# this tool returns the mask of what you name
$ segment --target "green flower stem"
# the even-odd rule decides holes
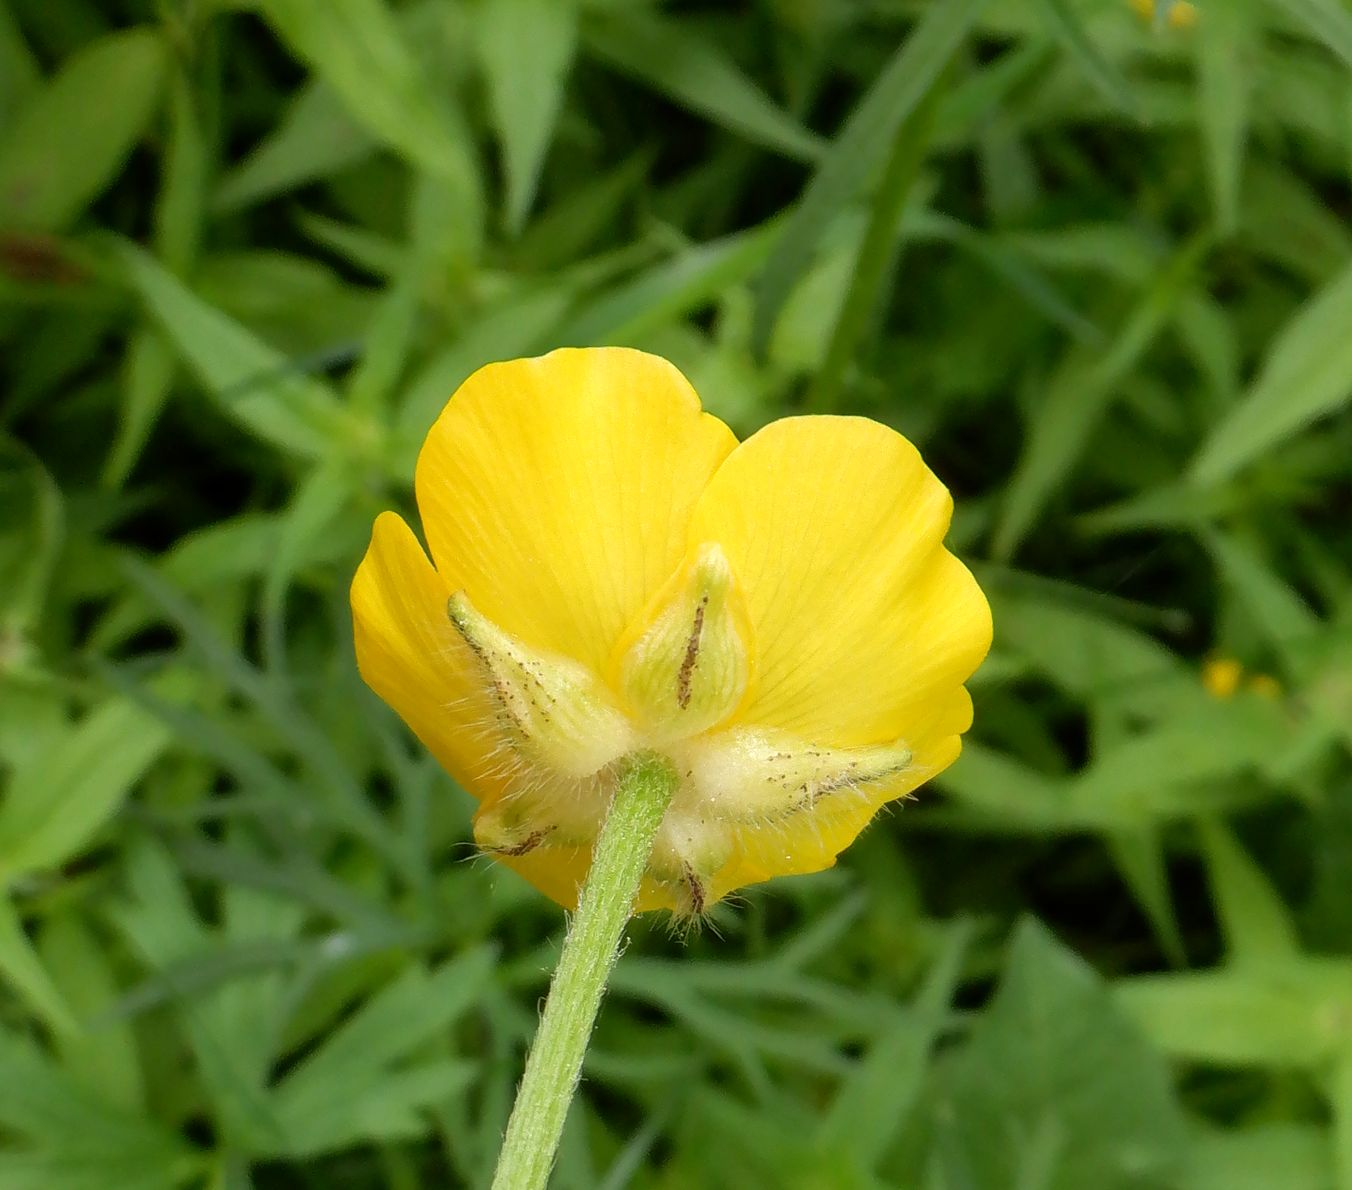
[[[677,786],[678,777],[666,759],[650,752],[634,756],[620,779],[597,844],[576,913],[567,934],[542,1017],[508,1124],[492,1190],[542,1190],[546,1186],[606,982],[617,956],[618,946],[658,831]]]

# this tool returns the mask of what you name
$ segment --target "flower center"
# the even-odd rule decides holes
[[[594,844],[611,798],[620,760],[635,751],[651,749],[667,755],[682,778],[649,862],[648,877],[665,885],[676,905],[687,914],[701,914],[729,887],[720,879],[753,833],[788,829],[810,816],[834,814],[851,799],[878,798],[880,785],[908,770],[912,753],[899,741],[848,750],[826,746],[739,720],[755,684],[752,626],[740,588],[721,547],[708,542],[694,550],[616,645],[604,680],[574,660],[530,648],[479,613],[463,592],[448,600],[449,617],[480,676],[493,719],[482,728],[492,735],[508,776],[503,795],[482,804],[475,820],[475,840],[488,853],[514,858],[547,847],[588,848]]]

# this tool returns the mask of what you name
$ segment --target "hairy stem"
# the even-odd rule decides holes
[[[492,1190],[542,1190],[546,1185],[604,989],[657,833],[677,785],[677,776],[666,759],[649,752],[633,757],[620,780],[594,852],[577,911],[570,926],[510,1118]]]

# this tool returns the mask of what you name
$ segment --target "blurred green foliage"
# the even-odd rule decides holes
[[[976,682],[977,724],[963,760],[913,804],[875,824],[835,871],[751,890],[690,940],[643,919],[617,971],[558,1168],[557,1187],[785,1187],[791,1190],[1352,1190],[1352,188],[1352,11],[1340,0],[1218,0],[1151,21],[1125,0],[783,0],[671,5],[585,0],[0,0],[0,986],[0,1187],[9,1190],[485,1185],[561,929],[559,912],[467,846],[470,806],[354,675],[345,589],[378,509],[409,506],[413,455],[444,398],[478,364],[567,344],[630,343],[669,355],[739,432],[796,409],[862,411],[910,434],[960,499],[952,543],[977,567],[995,608],[998,645]],[[1274,678],[1217,697],[1201,680],[1210,654]]]

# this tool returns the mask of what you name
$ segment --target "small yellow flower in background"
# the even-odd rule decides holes
[[[1221,699],[1232,697],[1238,689],[1243,675],[1243,668],[1239,661],[1228,657],[1212,657],[1204,662],[1201,674],[1201,680],[1204,687],[1212,696]]]
[[[907,794],[955,760],[973,709],[964,685],[991,642],[990,610],[971,573],[942,545],[953,507],[948,493],[905,438],[878,423],[855,417],[794,417],[775,422],[740,445],[669,362],[631,349],[567,349],[483,368],[461,386],[432,428],[417,462],[415,492],[432,561],[397,514],[381,514],[351,592],[361,675],[478,801],[474,830],[478,844],[567,908],[574,905],[623,759],[646,749],[668,756],[681,779],[646,870],[637,906],[697,914],[740,885],[829,867],[883,804]]]
[[[1273,676],[1263,673],[1250,674],[1246,679],[1244,667],[1237,659],[1224,656],[1216,656],[1206,660],[1202,666],[1201,681],[1203,686],[1213,697],[1223,700],[1231,698],[1242,689],[1264,698],[1275,700],[1281,697],[1283,691],[1280,683]]]
[[[1155,21],[1157,11],[1162,11],[1170,27],[1176,29],[1191,28],[1197,23],[1198,13],[1194,5],[1183,0],[1130,0],[1132,8],[1144,19]]]

